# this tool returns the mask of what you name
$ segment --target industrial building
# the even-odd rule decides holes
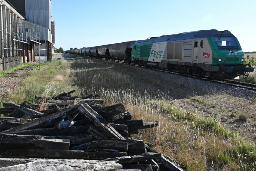
[[[55,32],[54,28],[55,23],[51,17],[51,0],[0,0],[0,34],[1,38],[0,49],[1,56],[0,57],[0,62],[1,66],[0,70],[4,70],[22,63],[33,61],[35,61],[35,54],[39,54],[47,56],[47,60],[51,60],[52,54],[52,47],[55,42]]]

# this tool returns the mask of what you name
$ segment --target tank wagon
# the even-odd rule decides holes
[[[228,30],[220,31],[214,29],[212,30],[205,30],[169,35],[165,35],[158,37],[154,37],[144,40],[132,41],[113,44],[88,48],[92,56],[99,56],[108,59],[115,59],[127,61],[129,63],[135,63],[140,65],[157,67],[161,68],[165,68],[172,71],[180,72],[185,74],[205,76],[220,78],[233,78],[240,75],[244,75],[248,72],[253,72],[254,68],[249,65],[244,63],[244,54],[237,38]]]
[[[137,41],[129,41],[127,42],[118,43],[112,44],[99,46],[86,48],[85,52],[87,54],[85,55],[93,56],[101,58],[104,58],[108,60],[118,60],[131,61],[131,57],[132,45]]]

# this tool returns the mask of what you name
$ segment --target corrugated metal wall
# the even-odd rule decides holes
[[[25,16],[28,20],[32,22],[48,28],[50,29],[51,27],[51,19],[50,4],[50,0],[26,0],[25,2],[26,16]]]
[[[21,15],[25,17],[25,0],[7,0],[16,8],[14,9],[18,9],[17,10]]]

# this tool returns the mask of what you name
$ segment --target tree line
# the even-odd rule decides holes
[[[54,51],[54,53],[64,53],[65,52],[61,46],[58,50],[57,47]]]

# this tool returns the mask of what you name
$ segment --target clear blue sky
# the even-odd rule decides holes
[[[127,41],[144,39],[151,37],[201,30],[213,29],[222,30],[229,30],[237,37],[244,51],[256,51],[256,0],[168,0],[80,0],[51,0],[52,7],[51,8],[52,16],[55,21],[56,42],[55,47],[57,48],[61,47],[67,50],[70,48],[81,48]]]

